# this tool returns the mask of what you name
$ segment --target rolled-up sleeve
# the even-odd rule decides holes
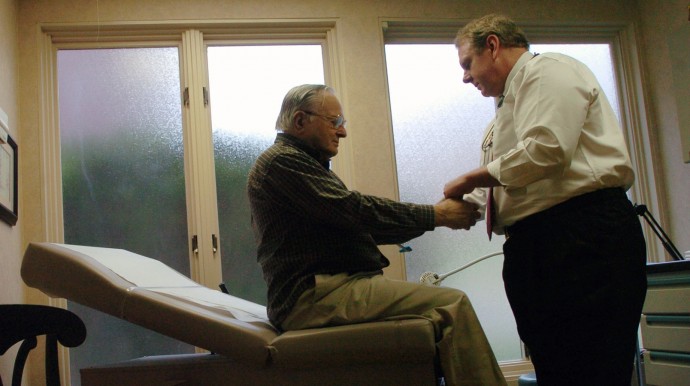
[[[517,141],[512,148],[491,162],[487,166],[489,173],[509,189],[523,187],[541,179],[560,176],[572,161],[587,114],[588,109],[594,90],[588,89],[585,81],[564,64],[544,58],[516,77],[514,83],[519,84],[510,97],[515,106],[512,117],[514,133]]]

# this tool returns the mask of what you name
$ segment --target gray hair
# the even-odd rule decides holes
[[[468,41],[473,49],[478,52],[486,47],[488,36],[493,34],[498,37],[502,46],[507,47],[522,47],[528,49],[530,44],[525,34],[512,20],[505,16],[496,14],[490,14],[471,21],[460,30],[457,35],[455,41],[456,47],[459,47],[464,41]]]
[[[305,84],[294,87],[288,91],[283,100],[280,112],[276,121],[276,130],[281,131],[290,131],[293,127],[293,118],[296,112],[302,110],[311,110],[317,108],[318,104],[323,103],[323,93],[334,93],[333,89],[325,85],[315,84]]]

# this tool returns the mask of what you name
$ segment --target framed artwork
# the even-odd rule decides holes
[[[0,219],[12,226],[16,224],[18,217],[18,147],[15,141],[8,135],[6,143],[0,143]]]

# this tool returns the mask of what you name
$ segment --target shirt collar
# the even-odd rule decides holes
[[[496,98],[496,104],[499,108],[503,100],[503,96],[507,94],[511,83],[515,76],[526,63],[537,55],[526,50],[520,57],[516,63],[511,70],[506,80],[504,87],[504,94]]]
[[[330,168],[330,161],[321,162],[319,157],[320,155],[319,153],[303,141],[296,137],[287,133],[281,132],[276,135],[275,143],[281,143],[289,145],[297,148],[303,151],[313,158],[329,171]]]

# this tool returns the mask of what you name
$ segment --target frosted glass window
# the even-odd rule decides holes
[[[485,98],[471,85],[463,84],[456,49],[452,44],[387,44],[385,47],[400,197],[402,201],[433,203],[441,199],[443,186],[448,180],[479,166],[482,133],[494,114],[493,98]],[[466,292],[471,300],[499,362],[520,359],[524,355],[511,311],[505,295],[501,276],[503,257],[498,254],[445,279],[443,285],[460,289]],[[480,222],[469,231],[454,231],[442,228],[411,241],[412,251],[406,254],[407,280],[417,281],[424,272],[446,273],[488,254],[502,251],[503,237],[495,236],[489,242],[484,222]],[[533,45],[531,50],[539,52],[556,51],[571,55],[591,66],[616,110],[618,105],[609,45],[571,44],[567,45]]]
[[[208,62],[217,191],[222,259],[223,281],[233,295],[265,305],[267,289],[256,258],[256,246],[251,227],[251,219],[246,189],[248,171],[260,153],[273,143],[276,135],[275,124],[284,96],[291,87],[307,83],[324,84],[324,74],[321,45],[281,45],[277,46],[221,46],[208,48]]]
[[[121,248],[160,260],[189,277],[184,173],[178,48],[139,48],[134,49],[60,50],[57,55],[64,217],[64,241],[69,244]],[[79,368],[157,354],[192,353],[194,347],[80,305],[70,302],[68,307],[84,320],[88,333],[85,344],[70,350],[72,385],[80,384]]]

